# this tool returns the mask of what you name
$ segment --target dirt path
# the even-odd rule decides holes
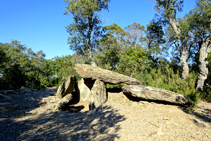
[[[207,141],[211,140],[211,103],[201,102],[199,103],[199,107],[193,111],[189,111],[177,106],[160,104],[151,102],[149,103],[145,101],[133,102],[128,100],[121,92],[117,93],[108,93],[108,100],[105,105],[93,111],[88,111],[88,102],[81,102],[74,106],[82,111],[78,113],[60,112],[53,110],[58,100],[53,94],[56,92],[56,88],[50,88],[43,91],[36,91],[25,94],[21,93],[17,94],[9,95],[12,99],[12,103],[17,104],[12,108],[2,109],[0,113],[0,137],[1,141],[26,140],[24,141],[40,140],[63,141],[67,140],[76,141],[90,141],[94,140],[98,141],[109,140],[134,141],[152,141],[156,140],[161,141],[166,140],[171,141],[175,140],[182,141],[201,141],[199,140]]]

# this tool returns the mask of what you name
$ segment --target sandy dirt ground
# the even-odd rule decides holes
[[[45,90],[35,91],[28,93],[7,94],[11,99],[12,106],[0,109],[0,141],[13,141],[17,140],[30,141],[40,140],[55,141],[105,141],[109,140],[114,141],[120,140],[121,141],[211,141],[211,103],[207,103],[202,101],[198,104],[198,108],[191,110],[186,109],[186,108],[173,105],[142,101],[137,102],[131,101],[121,92],[108,92],[108,101],[103,106],[89,112],[88,102],[79,102],[78,104],[70,106],[72,110],[68,111],[55,111],[55,106],[58,102],[58,98],[54,95],[56,92],[56,88],[49,88]]]

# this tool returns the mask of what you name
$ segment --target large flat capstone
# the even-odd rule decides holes
[[[97,79],[106,83],[115,85],[118,84],[136,85],[141,85],[141,82],[138,80],[134,78],[132,78],[128,76],[123,75],[116,72],[113,72],[108,70],[102,69],[98,67],[94,67],[90,65],[84,64],[75,64],[75,66],[74,68],[79,75],[84,78],[96,80]]]
[[[127,85],[122,88],[124,94],[128,95],[145,100],[148,100],[162,102],[166,102],[174,104],[183,105],[190,105],[194,102],[188,98],[180,94],[176,93],[166,90],[158,88],[151,87],[149,86],[131,85]]]

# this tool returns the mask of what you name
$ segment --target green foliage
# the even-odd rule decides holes
[[[147,43],[147,48],[149,53],[147,54],[151,55],[152,53],[156,53],[161,51],[160,46],[161,45],[165,43],[167,41],[164,38],[164,32],[162,27],[161,22],[160,20],[156,21],[153,19],[147,27],[146,36],[146,37],[141,39],[142,41],[146,41]]]
[[[190,73],[187,80],[182,79],[178,71],[176,72],[178,73],[174,73],[173,69],[169,67],[170,66],[166,63],[164,66],[156,68],[147,67],[143,67],[142,71],[138,74],[137,73],[136,78],[140,80],[140,82],[141,80],[143,85],[155,87],[164,89],[172,91],[178,93],[182,94],[187,97],[193,100],[196,105],[200,98],[200,94],[195,90],[195,84],[197,79],[197,75],[193,72]]]
[[[0,63],[0,89],[20,89],[22,85],[28,87],[32,88],[39,89],[60,84],[62,80],[64,80],[67,76],[72,75],[76,75],[77,78],[80,79],[80,77],[73,69],[73,63],[72,56],[68,56],[56,57],[55,58],[51,60],[46,60],[45,58],[45,54],[41,51],[36,52],[38,53],[34,53],[31,49],[26,47],[19,42],[15,40],[10,43],[6,43],[4,44],[0,43],[1,62]]]
[[[102,41],[105,42],[103,41],[115,40],[118,38],[114,36],[114,34],[119,35],[125,35],[126,33],[121,27],[114,23],[114,24],[108,26],[104,26],[103,29],[103,30],[106,34],[104,36],[101,41]]]
[[[116,51],[113,50],[115,49],[110,49],[104,54],[106,55],[101,54],[97,54],[95,57],[96,64],[100,67],[105,68],[103,69],[115,70],[117,65],[119,62],[120,57],[119,54],[118,55]]]
[[[211,85],[210,85],[207,83],[206,82],[203,92],[201,92],[201,96],[204,101],[211,102]]]
[[[82,78],[75,72],[74,67],[74,63],[78,63],[74,61],[77,61],[73,59],[73,56],[69,55],[65,56],[59,57],[58,56],[53,58],[51,61],[51,65],[54,76],[53,74],[53,81],[52,79],[54,86],[56,83],[56,86],[60,85],[68,76],[75,75],[77,79],[78,79]]]
[[[115,85],[107,84],[106,87],[109,88],[121,88],[125,85],[117,84],[119,85]]]
[[[123,46],[124,42],[124,38],[126,34],[126,32],[121,27],[114,23],[114,24],[107,26],[103,27],[103,34],[104,34],[100,41],[101,44],[100,45],[98,48],[98,50],[103,52],[104,53],[108,51],[106,50],[112,49],[119,53],[122,49],[124,45]]]
[[[176,17],[177,19],[176,14],[177,12],[181,12],[183,7],[183,4],[184,0],[156,0],[156,2],[157,2],[155,7],[156,11],[159,11],[157,12],[161,13],[162,17],[162,21],[164,24],[168,24],[170,22],[168,21],[170,17],[171,19],[176,21]]]
[[[26,51],[26,47],[25,46],[20,44],[20,42],[16,41],[12,41],[9,45],[8,43],[4,44],[0,43],[0,47],[2,56],[1,55],[2,61],[0,67],[0,75],[1,73],[0,80],[0,89],[9,89],[9,88],[13,89],[17,89],[23,85],[25,85],[25,81],[24,81],[26,77],[25,71],[27,71],[26,67],[28,66],[27,56],[22,54]]]
[[[14,65],[9,67],[10,68],[6,68],[1,72],[3,72],[2,76],[0,78],[0,89],[19,89],[20,87],[25,85],[25,80],[26,76],[24,74],[21,70],[20,66],[17,64]]]
[[[125,28],[127,38],[126,41],[130,46],[130,47],[135,48],[139,48],[143,47],[141,45],[141,40],[139,39],[143,38],[143,36],[145,32],[145,27],[140,25],[140,23],[138,23],[134,22],[133,24],[129,25],[126,27]]]
[[[208,73],[209,71],[207,78],[209,79],[206,79],[204,88],[202,94],[203,101],[204,100],[211,102],[211,78],[210,80],[211,76],[211,53],[209,53],[208,56],[208,63],[207,68],[208,66]]]
[[[94,49],[98,46],[98,40],[101,35],[102,24],[102,20],[100,18],[99,12],[104,9],[108,9],[108,4],[110,0],[65,0],[65,1],[68,5],[65,10],[65,14],[71,13],[73,15],[74,23],[70,24],[67,28],[66,26],[67,32],[71,35],[68,39],[70,45],[70,49],[74,50],[78,54],[85,55],[89,54],[90,63],[94,62],[93,57],[93,53]]]
[[[142,65],[147,62],[147,60],[146,51],[140,48],[136,49],[130,47],[130,48],[127,49],[123,54],[120,59],[120,62],[117,69],[118,71],[119,72],[126,75],[131,76],[135,76],[137,72],[141,70]]]

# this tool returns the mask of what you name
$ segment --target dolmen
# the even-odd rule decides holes
[[[163,89],[155,88],[147,86],[142,86],[141,81],[131,77],[111,71],[85,64],[75,64],[74,70],[83,78],[77,83],[75,76],[69,76],[59,87],[57,91],[56,96],[61,99],[58,105],[57,104],[57,109],[60,110],[66,109],[69,105],[78,103],[80,101],[89,101],[89,109],[91,110],[95,108],[99,107],[104,104],[107,100],[106,84],[111,84],[113,85],[122,84],[126,85],[122,88],[124,94],[142,100],[146,100],[158,102],[165,102],[180,105],[191,105],[193,102],[185,96],[169,91]]]

